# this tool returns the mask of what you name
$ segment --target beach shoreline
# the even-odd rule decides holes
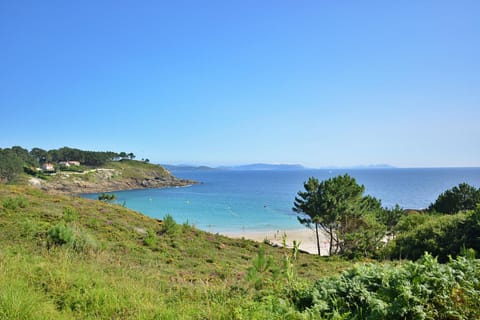
[[[231,238],[243,238],[253,240],[259,242],[263,242],[267,241],[274,246],[283,246],[283,241],[284,233],[286,236],[286,244],[287,248],[293,248],[293,241],[300,242],[299,250],[305,252],[312,254],[318,254],[315,232],[307,228],[303,228],[301,229],[297,228],[295,229],[284,229],[260,231],[227,232],[221,232],[219,233]],[[320,233],[320,247],[321,255],[324,256],[328,255],[328,240],[324,233]]]

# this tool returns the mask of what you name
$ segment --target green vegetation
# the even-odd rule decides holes
[[[32,149],[31,153],[36,159],[40,163],[52,161],[53,162],[67,161],[69,160],[78,161],[87,166],[99,166],[107,163],[111,161],[128,158],[133,160],[135,157],[133,153],[127,154],[123,152],[118,153],[110,151],[103,152],[93,151],[86,151],[78,149],[66,147],[47,151],[37,148]]]
[[[296,297],[296,306],[310,319],[478,319],[480,314],[480,261],[469,257],[460,257],[445,264],[440,264],[432,256],[427,254],[417,262],[409,262],[399,266],[371,264],[361,265],[344,272],[339,276],[319,280],[313,286],[295,291],[292,295]]]
[[[69,172],[73,172],[82,173],[87,170],[88,170],[88,167],[81,165],[78,166],[74,165],[73,166],[71,165],[69,166],[62,165],[58,166],[58,168],[60,171]]]
[[[459,255],[466,249],[473,249],[480,253],[480,206],[476,210],[468,212],[462,212],[450,215],[426,214],[421,215],[417,214],[412,215],[400,221],[399,227],[403,229],[399,232],[397,237],[387,245],[384,252],[387,257],[396,259],[405,258],[414,260],[420,258],[425,252],[429,252],[438,258],[442,262],[448,261],[450,256],[455,257]],[[402,226],[407,224],[407,228]],[[414,224],[410,223],[413,219]]]
[[[479,190],[467,184],[463,183],[442,193],[426,212],[411,212],[407,215],[402,216],[392,230],[393,238],[380,255],[393,259],[399,259],[404,258],[414,260],[419,259],[425,252],[429,252],[443,262],[449,261],[449,257],[457,257],[468,248],[480,252],[480,201]]]
[[[64,147],[57,149],[48,150],[48,151],[38,148],[33,148],[29,151],[19,146],[15,146],[7,149],[0,149],[0,155],[5,155],[16,160],[21,162],[26,167],[37,167],[44,163],[49,162],[57,163],[63,161],[77,161],[87,166],[99,166],[115,160],[128,159],[134,159],[135,155],[132,153],[127,154],[123,152],[118,153],[109,151],[104,152],[92,151],[86,151],[74,148]]]
[[[246,240],[233,239],[200,231],[188,224],[178,224],[167,214],[161,222],[117,205],[75,197],[50,195],[36,189],[20,186],[0,185],[0,303],[0,319],[232,319],[269,318],[262,298],[264,294],[279,294],[288,283],[283,266],[276,282],[266,280],[270,273],[264,273],[265,281],[275,286],[275,291],[267,284],[259,292],[246,275],[260,249],[274,261],[276,266],[282,266],[286,256],[291,255],[292,251]],[[296,279],[309,282],[317,279],[319,275],[334,275],[351,265],[348,261],[324,258],[298,253],[295,268]],[[289,309],[294,307],[289,301]]]
[[[310,178],[304,185],[305,191],[300,191],[295,199],[293,210],[301,215],[297,219],[303,224],[316,230],[318,254],[320,254],[319,232],[323,231],[329,238],[329,256],[336,253],[351,256],[372,256],[381,245],[381,241],[385,234],[387,226],[381,223],[382,220],[392,224],[399,209],[395,209],[395,214],[387,215],[387,210],[382,208],[380,201],[370,196],[363,196],[364,186],[358,185],[354,179],[348,175],[342,175],[320,182],[315,178]]]
[[[478,204],[480,204],[480,189],[478,189],[465,183],[462,183],[448,190],[439,195],[436,201],[429,206],[429,211],[435,211],[440,213],[449,214],[453,214],[462,211],[471,210],[475,209]]]
[[[102,193],[98,196],[98,200],[106,202],[111,202],[117,199],[117,196],[114,194]]]
[[[84,182],[91,187],[100,186],[104,189],[116,190],[138,188],[150,186],[148,183],[155,187],[155,183],[174,181],[175,179],[169,172],[159,165],[151,164],[139,161],[126,159],[122,160],[109,162],[94,169],[85,171],[83,174],[67,173],[48,177],[48,182],[57,182],[74,188],[78,188],[78,183],[82,184]],[[112,199],[103,198],[99,200],[116,200]],[[81,188],[76,192],[82,192]],[[111,196],[107,193],[107,197]]]
[[[21,159],[17,156],[13,150],[9,149],[0,149],[0,183],[5,182],[9,183],[15,180],[23,171],[23,163]]]
[[[149,177],[154,176],[160,178],[166,178],[171,176],[169,172],[161,166],[144,162],[132,160],[125,159],[120,161],[110,162],[100,168],[111,169],[115,170],[120,173],[123,178],[136,179],[145,179],[145,177]]]
[[[97,167],[112,161],[116,161],[124,159],[129,159],[133,160],[136,156],[132,153],[128,154],[124,152],[119,153],[108,151],[104,152],[92,151],[86,151],[78,149],[66,147],[46,151],[39,148],[33,148],[29,151],[19,146],[13,146],[12,148],[0,149],[0,180],[11,181],[23,171],[32,175],[36,173],[35,169],[45,163],[50,162],[57,164],[63,161],[78,161],[83,165],[89,167]],[[80,166],[64,166],[59,165],[59,168],[64,171],[82,172],[87,168]]]
[[[162,232],[172,236],[178,233],[179,229],[179,225],[178,225],[170,214],[167,214],[164,218],[162,222]]]
[[[57,224],[48,230],[48,237],[47,239],[49,243],[49,248],[51,244],[52,245],[73,245],[75,241],[75,238],[73,234],[73,230],[71,228],[67,227],[63,224]]]

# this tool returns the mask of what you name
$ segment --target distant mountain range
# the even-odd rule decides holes
[[[206,171],[217,170],[217,168],[210,167],[206,166],[202,166],[182,165],[176,165],[164,164],[160,164],[161,166],[170,171],[192,171],[196,170],[201,171]]]
[[[272,164],[259,163],[255,164],[251,164],[234,166],[224,166],[216,167],[200,166],[182,165],[178,165],[160,164],[165,168],[170,171],[184,171],[199,170],[203,171],[208,170],[234,170],[243,171],[266,170],[281,170],[285,171],[290,170],[302,170],[307,169],[303,166],[298,164]]]

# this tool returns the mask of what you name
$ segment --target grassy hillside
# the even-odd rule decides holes
[[[184,318],[209,319],[250,318],[254,313],[259,298],[252,282],[246,279],[247,270],[255,263],[260,263],[257,254],[262,247],[275,265],[281,266],[285,258],[291,256],[291,251],[245,240],[236,240],[200,231],[187,224],[176,224],[170,219],[161,222],[120,206],[71,196],[54,196],[30,187],[0,185],[0,295],[0,319],[180,319]],[[349,263],[300,253],[295,264],[299,279],[316,279],[323,276],[335,274],[347,267]],[[289,281],[283,277],[276,277],[278,283],[269,283],[268,289]],[[262,271],[268,279],[273,277],[271,266]]]
[[[30,183],[45,190],[53,192],[72,194],[98,192],[124,190],[146,188],[155,188],[175,186],[182,186],[194,183],[194,181],[179,179],[175,178],[169,171],[158,165],[147,163],[142,161],[128,160],[122,160],[118,161],[111,161],[99,167],[84,167],[79,172],[69,171],[58,171],[54,174],[42,174],[39,179],[30,179]],[[21,179],[25,182],[29,181],[28,177]]]
[[[171,173],[161,166],[159,165],[148,163],[141,161],[131,160],[123,159],[125,160],[110,162],[102,166],[102,168],[117,169],[123,178],[133,178],[140,179],[152,176],[167,179],[171,177]]]

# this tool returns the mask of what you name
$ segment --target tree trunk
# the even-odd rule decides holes
[[[330,236],[329,251],[329,256],[333,255],[332,254],[333,238],[333,231],[331,227],[330,230]]]
[[[321,253],[320,248],[319,233],[318,228],[318,223],[315,223],[316,231],[316,236],[317,244],[318,254],[320,257]]]

